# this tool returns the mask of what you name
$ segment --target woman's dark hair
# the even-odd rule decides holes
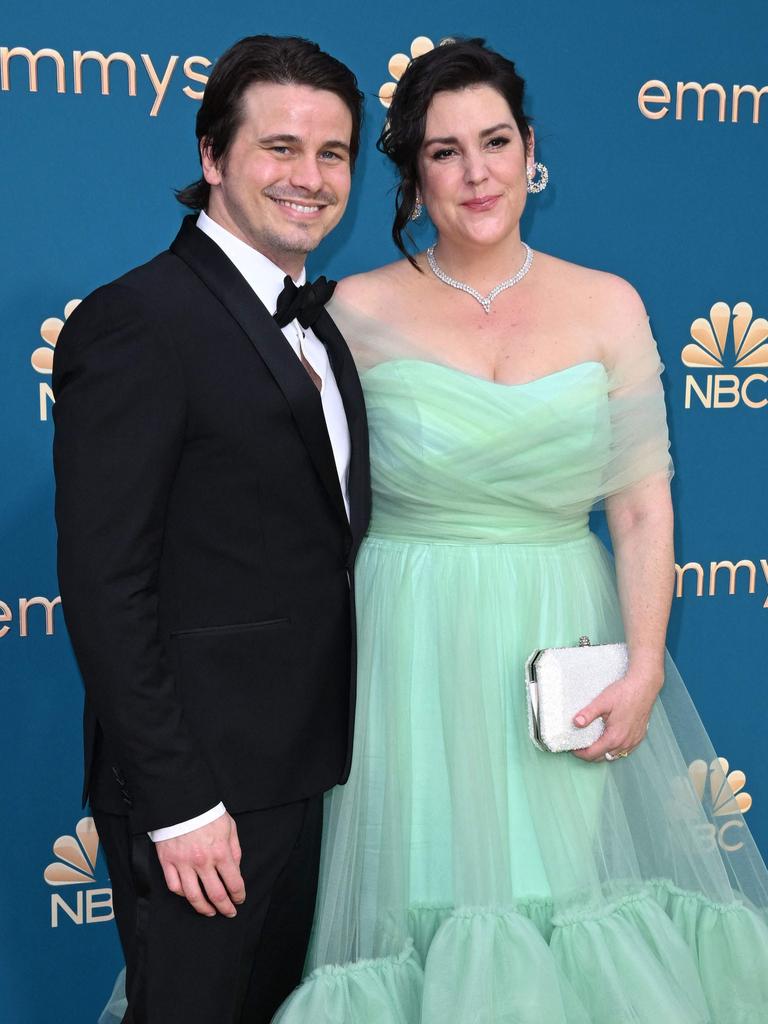
[[[196,134],[199,145],[204,138],[212,159],[217,161],[224,158],[242,122],[243,114],[243,94],[252,84],[260,82],[289,85],[303,85],[334,93],[347,105],[352,117],[352,130],[350,147],[350,161],[353,168],[359,149],[363,99],[353,72],[340,61],[320,49],[317,44],[301,38],[258,35],[242,39],[229,48],[217,61],[207,83],[196,120]],[[179,202],[195,210],[205,209],[209,201],[210,185],[202,178],[175,193]]]
[[[525,80],[516,72],[514,63],[486,46],[482,38],[449,40],[412,61],[398,83],[389,111],[389,115],[376,147],[394,162],[400,175],[395,201],[395,216],[392,233],[395,244],[415,267],[416,262],[405,246],[404,235],[410,238],[405,230],[415,208],[418,186],[418,160],[425,133],[427,111],[435,95],[440,92],[460,90],[474,85],[486,85],[498,91],[507,102],[526,147],[530,136],[529,122],[523,110]]]

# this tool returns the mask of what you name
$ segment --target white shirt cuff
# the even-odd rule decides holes
[[[148,832],[149,839],[154,843],[181,836],[212,822],[225,814],[227,809],[221,802],[213,808],[193,818],[175,825],[156,829]]]

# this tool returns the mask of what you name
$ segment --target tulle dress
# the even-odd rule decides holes
[[[605,498],[671,470],[658,356],[649,328],[622,340],[617,366],[587,360],[518,386],[501,385],[440,364],[415,344],[334,301],[331,310],[358,359],[369,415],[374,503],[371,529],[357,560],[359,697],[352,778],[328,796],[318,905],[305,979],[276,1015],[275,1024],[761,1024],[768,1021],[768,875],[715,753],[671,659],[645,742],[623,761],[593,763],[537,750],[528,738],[524,686],[525,658],[538,647],[621,640],[623,631],[612,558],[589,528],[589,512]]]

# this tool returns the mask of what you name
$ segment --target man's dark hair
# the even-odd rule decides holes
[[[514,63],[486,46],[482,38],[451,40],[416,58],[412,61],[399,81],[389,111],[388,118],[377,144],[378,148],[392,160],[400,175],[395,202],[396,209],[392,235],[399,250],[416,266],[416,262],[406,249],[404,237],[408,223],[415,208],[418,188],[418,160],[425,133],[427,112],[434,97],[439,92],[460,90],[471,86],[486,85],[498,91],[507,101],[520,134],[526,147],[530,137],[529,121],[524,112],[524,80],[516,71]]]
[[[203,139],[213,160],[218,161],[224,158],[243,119],[243,94],[252,84],[262,82],[287,85],[302,85],[334,93],[346,104],[352,117],[352,130],[350,146],[350,161],[353,168],[359,148],[363,103],[363,95],[358,88],[356,77],[343,63],[320,49],[318,45],[302,38],[259,35],[242,39],[229,48],[217,61],[208,81],[196,120],[198,147]],[[202,175],[199,180],[176,192],[178,201],[194,210],[206,209],[211,188]]]

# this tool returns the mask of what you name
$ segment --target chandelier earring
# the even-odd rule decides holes
[[[422,215],[424,207],[420,193],[417,190],[414,207],[410,215],[410,221],[417,221]]]
[[[536,162],[532,168],[527,168],[526,172],[528,193],[535,194],[542,192],[547,186],[549,178],[548,168],[542,163]],[[538,173],[538,180],[535,179]]]

